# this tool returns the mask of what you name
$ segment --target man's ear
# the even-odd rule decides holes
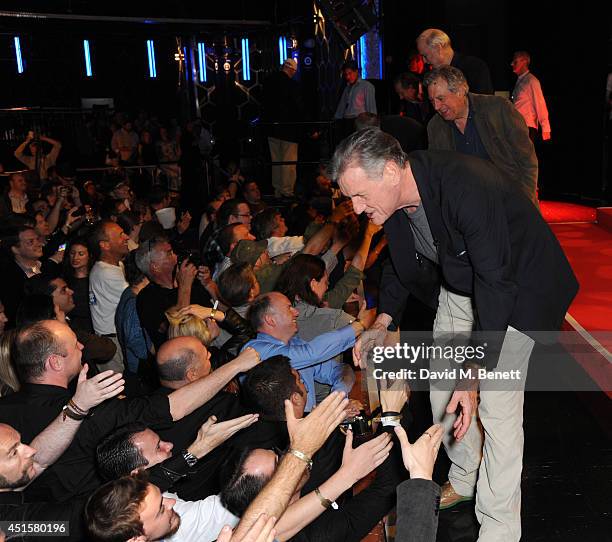
[[[47,368],[51,370],[56,372],[61,371],[62,367],[63,358],[60,356],[53,354],[51,354],[47,359],[45,364]]]
[[[298,392],[292,392],[289,399],[292,404],[294,405],[301,406],[303,402],[304,404],[304,399],[300,393]]]
[[[188,382],[192,382],[196,380],[196,372],[194,368],[192,367],[191,367],[186,371],[185,375],[186,379]]]
[[[388,160],[385,164],[383,171],[383,181],[389,181],[392,185],[400,183],[401,174],[400,176],[400,167],[392,160]]]
[[[317,282],[314,278],[312,279],[311,279],[309,284],[311,291],[315,291],[313,289]]]
[[[274,316],[270,313],[269,313],[264,316],[264,321],[266,324],[267,325],[271,327],[275,327],[275,323],[276,324]]]

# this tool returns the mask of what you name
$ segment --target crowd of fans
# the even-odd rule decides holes
[[[357,215],[321,166],[310,178],[295,179],[295,165],[273,165],[271,179],[276,198],[263,198],[259,183],[232,163],[205,199],[198,189],[204,156],[210,151],[211,134],[191,123],[181,134],[144,115],[132,121],[123,116],[99,137],[108,141],[104,161],[116,169],[112,184],[77,176],[58,165],[62,143],[31,131],[14,154],[30,171],[11,173],[0,206],[0,520],[9,521],[69,522],[61,540],[136,541],[360,541],[396,506],[398,511],[397,540],[434,541],[441,489],[430,480],[444,429],[436,424],[411,445],[406,434],[410,422],[406,390],[399,384],[379,390],[380,416],[365,435],[353,434],[354,423],[374,416],[355,384],[366,380],[343,358],[375,320],[382,265],[389,257],[385,232],[366,217]],[[444,120],[459,123],[455,140],[479,143],[477,155],[514,174],[518,169],[487,148],[487,133],[466,132],[467,113],[474,104],[494,104],[515,123],[529,153],[525,163],[532,168],[535,156],[523,122],[509,104],[469,93],[467,78],[491,92],[488,71],[482,61],[454,53],[445,33],[423,33],[416,42],[422,57],[437,69],[423,77],[419,72],[400,74],[393,83],[402,102],[400,115],[378,118],[372,84],[360,80],[352,62],[342,68],[348,84],[335,114],[344,129],[378,128],[396,138],[405,152],[426,147],[444,149]],[[278,123],[293,115],[295,61],[289,59],[268,83]],[[292,162],[298,156],[294,133],[268,133],[272,160]],[[161,177],[132,176],[124,167],[135,164],[158,165]],[[437,242],[427,227],[416,249],[427,256],[437,251]],[[359,493],[353,487],[375,470],[377,475]],[[535,177],[526,189],[536,204]],[[428,86],[433,108],[425,101],[423,84]]]
[[[0,516],[3,520],[69,522],[69,535],[61,540],[361,540],[397,503],[409,509],[400,521],[422,523],[430,538],[435,531],[437,486],[430,479],[440,440],[436,427],[412,446],[403,428],[408,428],[405,390],[393,389],[380,392],[385,422],[369,440],[352,434],[345,424],[369,409],[357,399],[348,399],[357,379],[344,357],[373,318],[376,294],[375,282],[386,244],[381,228],[360,219],[319,167],[302,199],[265,200],[256,181],[234,169],[226,182],[216,185],[201,216],[191,216],[179,199],[180,166],[162,182],[138,187],[127,173],[111,187],[66,172],[56,165],[61,143],[33,135],[18,149],[30,171],[10,173],[0,211],[1,270],[0,297]],[[127,119],[111,138],[118,165],[137,163],[148,151],[150,133],[136,133]],[[353,496],[353,485],[376,469],[376,479],[363,491]],[[160,129],[157,149],[173,150],[166,131]]]

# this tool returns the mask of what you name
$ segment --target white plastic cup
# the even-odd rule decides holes
[[[168,207],[156,211],[155,213],[160,223],[165,230],[171,229],[175,226],[176,220],[176,211],[174,207]]]

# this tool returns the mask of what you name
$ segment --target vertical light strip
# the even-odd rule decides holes
[[[198,51],[199,73],[199,80],[201,84],[207,82],[206,61],[206,51],[204,42],[198,42]]]
[[[155,55],[154,44],[153,40],[147,40],[148,59],[149,65],[149,72],[150,78],[156,78],[156,68]]]
[[[282,65],[287,58],[287,44],[286,37],[282,36],[280,37],[279,38],[279,52],[280,64]]]
[[[18,73],[21,74],[24,72],[24,68],[21,50],[20,42],[20,38],[17,36],[14,37],[15,53],[16,57],[17,69]]]
[[[359,53],[360,63],[361,79],[367,79],[367,51],[366,36],[365,34],[359,38]]]
[[[242,68],[243,80],[247,81],[251,81],[250,72],[250,59],[249,38],[242,38]]]
[[[83,40],[84,55],[85,61],[86,76],[91,78],[93,74],[92,71],[89,41],[87,40]]]

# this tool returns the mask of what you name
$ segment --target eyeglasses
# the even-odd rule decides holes
[[[232,216],[241,217],[251,217],[251,215],[249,214],[232,214]]]

